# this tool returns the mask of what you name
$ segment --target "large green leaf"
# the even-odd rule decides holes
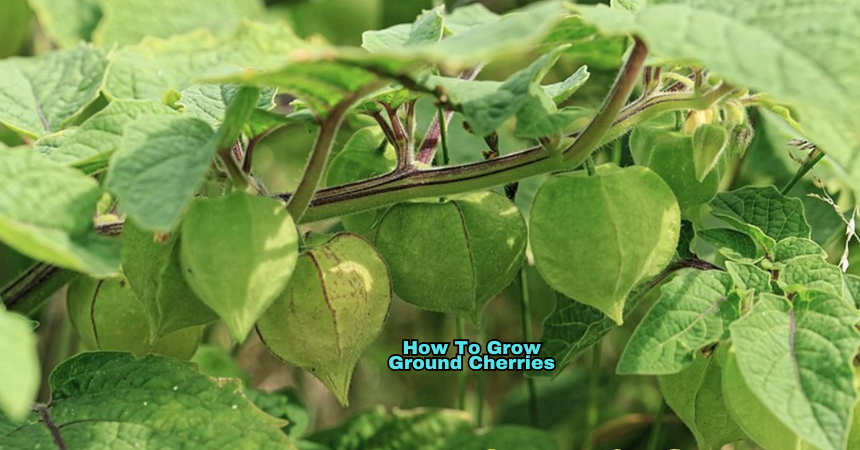
[[[353,417],[338,427],[318,432],[310,437],[311,441],[327,445],[330,449],[349,450],[378,449],[383,450],[410,450],[418,448],[425,450],[446,450],[454,448],[450,444],[466,436],[472,436],[474,427],[470,416],[462,411],[438,409],[395,410],[390,413],[380,406],[372,410]]]
[[[745,263],[738,263],[731,261],[727,261],[726,266],[727,271],[731,276],[736,288],[742,291],[754,291],[758,293],[765,293],[770,292],[774,289],[771,284],[772,274],[754,265]]]
[[[94,276],[105,277],[119,270],[120,250],[119,242],[98,235],[94,228],[92,219],[96,205],[103,193],[96,181],[75,170],[44,159],[31,149],[25,147],[16,149],[0,149],[0,177],[3,181],[3,186],[0,190],[0,240],[10,247],[27,256],[62,267],[88,273]]]
[[[764,249],[760,246],[746,233],[732,229],[726,228],[715,228],[711,229],[699,230],[696,235],[700,239],[712,246],[721,254],[730,260],[735,261],[753,263],[757,262],[764,257]]]
[[[598,167],[596,176],[588,176],[582,171],[555,176],[545,182],[535,197],[530,216],[530,238],[536,265],[550,286],[569,297],[599,309],[620,325],[623,321],[624,304],[629,293],[637,284],[658,274],[669,262],[674,254],[680,231],[680,210],[671,189],[655,172],[643,167],[619,168],[610,164]]]
[[[106,181],[106,187],[120,198],[125,212],[145,229],[169,231],[176,225],[188,203],[202,182],[211,161],[217,150],[215,143],[215,133],[208,124],[198,119],[180,115],[144,117],[129,124],[125,129],[121,149],[114,154]]]
[[[602,6],[577,6],[584,19],[610,33],[634,33],[644,38],[652,50],[663,57],[696,59],[734,84],[761,90],[792,103],[800,114],[802,125],[810,137],[840,162],[852,177],[855,189],[860,188],[860,159],[854,157],[860,149],[860,77],[853,67],[860,66],[860,47],[853,44],[860,41],[860,3],[855,0],[841,1],[819,0],[800,2],[777,0],[764,5],[754,5],[745,0],[726,0],[717,2],[705,0],[671,0],[650,3],[635,14]]]
[[[731,417],[723,401],[722,384],[723,366],[726,352],[724,347],[720,347],[715,354],[705,357],[699,355],[689,367],[676,374],[660,376],[658,380],[661,392],[666,402],[692,431],[697,441],[699,450],[720,450],[725,444],[745,439],[745,435]]]
[[[72,134],[63,140],[61,144],[41,151],[49,159],[65,164],[77,166],[89,166],[91,162],[98,160],[105,160],[102,164],[106,165],[107,156],[122,147],[124,127],[139,118],[160,115],[176,114],[174,110],[156,102],[145,100],[120,100],[111,103],[105,108],[88,119]],[[51,135],[36,142],[37,146],[46,144],[41,143]]]
[[[121,48],[114,52],[110,70],[105,80],[105,92],[112,98],[162,100],[171,89],[179,92],[199,83],[204,76],[212,76],[252,66],[258,69],[281,63],[293,51],[308,47],[290,29],[282,25],[267,25],[245,22],[229,38],[217,39],[209,31],[199,30],[165,39],[147,38],[138,44]]]
[[[0,123],[22,134],[32,137],[39,137],[58,131],[76,117],[92,102],[98,97],[108,63],[105,50],[96,49],[83,45],[70,50],[55,52],[35,58],[14,58],[0,61]]]
[[[153,116],[144,116],[125,127],[122,148],[113,155],[105,186],[119,196],[124,211],[143,228],[152,231],[171,231],[178,222],[189,201],[200,186],[215,154],[219,151],[232,146],[246,124],[260,97],[259,91],[253,88],[243,88],[231,104],[217,133],[205,122],[185,115]]]
[[[404,24],[398,25],[382,30],[376,31],[368,31],[362,34],[362,47],[373,53],[383,53],[388,50],[428,43],[437,42],[442,38],[444,28],[443,23],[442,8],[435,8],[421,14],[413,25]]]
[[[729,323],[739,316],[739,298],[728,294],[732,286],[732,278],[724,272],[708,271],[694,271],[682,274],[663,287],[661,297],[648,312],[634,332],[623,353],[617,367],[618,374],[640,374],[661,375],[677,373],[692,364],[696,353],[705,347],[727,337]]]
[[[192,204],[182,224],[181,239],[181,266],[186,279],[199,298],[223,319],[236,342],[242,342],[258,319],[284,289],[290,279],[298,257],[298,237],[295,225],[281,201],[275,199],[251,195],[238,191],[225,197],[214,199],[196,199]]]
[[[240,23],[243,18],[257,18],[263,16],[264,9],[262,0],[184,0],[180,2],[169,0],[111,0],[101,2],[103,18],[93,34],[93,40],[100,45],[119,44],[135,44],[146,36],[167,37],[206,27],[219,35],[226,35]]]
[[[236,99],[241,87],[234,84],[220,85],[206,84],[190,85],[190,87],[182,91],[180,100],[176,102],[187,113],[210,124],[213,128],[219,126],[224,121],[228,108]],[[257,106],[258,109],[267,111],[275,107],[275,97],[277,93],[275,89],[264,89],[261,93]]]
[[[0,422],[4,414],[15,421],[23,420],[31,408],[39,387],[40,373],[36,336],[33,330],[34,323],[22,316],[8,312],[0,306],[0,358],[3,362],[0,367]]]
[[[744,431],[748,438],[766,450],[821,450],[806,442],[774,415],[749,387],[738,367],[737,359],[732,349],[724,364],[722,379],[722,391],[724,404],[737,425]]]
[[[838,297],[843,296],[844,283],[842,271],[836,266],[828,263],[823,257],[815,255],[797,257],[790,261],[780,273],[779,284],[786,292],[794,292],[807,289],[823,291]]]
[[[57,367],[50,377],[52,403],[40,407],[39,414],[33,413],[25,424],[0,437],[0,446],[8,448],[156,448],[162,449],[173,448],[291,449],[295,448],[281,429],[283,421],[267,415],[254,406],[243,394],[238,380],[215,379],[199,373],[193,364],[157,356],[149,356],[139,359],[128,353],[93,352],[77,355]],[[4,421],[0,416],[0,427],[6,428]]]
[[[857,313],[840,298],[823,292],[807,291],[795,295],[792,303],[784,297],[763,295],[751,313],[731,325],[731,336],[736,353],[738,366],[749,388],[764,405],[789,428],[802,438],[824,450],[843,450],[848,436],[851,414],[858,396],[854,388],[852,362],[860,342],[860,335],[854,327],[858,319]]]
[[[91,40],[92,34],[102,16],[101,0],[28,0],[36,15],[42,28],[51,40],[63,47],[73,47],[82,42]]]
[[[765,187],[746,187],[733,191],[719,193],[711,203],[713,215],[727,222],[736,228],[749,234],[757,242],[769,250],[779,241],[789,237],[810,238],[811,230],[805,218],[803,202],[799,199],[783,196],[773,185]]]

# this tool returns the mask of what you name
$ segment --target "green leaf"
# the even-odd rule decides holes
[[[544,93],[548,96],[557,104],[565,101],[580,89],[588,80],[590,76],[587,66],[581,66],[579,69],[566,79],[560,82],[545,86],[543,86]]]
[[[564,55],[592,67],[604,69],[615,69],[621,65],[628,44],[626,37],[614,36],[607,36],[592,25],[585,23],[579,15],[569,15],[556,24],[550,32],[544,39],[540,47],[542,52],[564,45],[569,45]]]
[[[479,136],[485,136],[496,130],[508,119],[519,114],[525,114],[525,119],[531,122],[536,122],[555,112],[555,104],[537,84],[557,61],[564,49],[560,48],[542,56],[528,67],[514,74],[505,82],[483,81],[470,81],[454,78],[430,76],[425,83],[429,89],[444,89],[448,98],[465,116],[473,133]],[[520,128],[521,134],[525,130]]]
[[[189,446],[197,448],[295,448],[281,431],[282,421],[267,415],[254,406],[243,394],[237,381],[217,380],[198,373],[192,364],[165,357],[149,356],[139,359],[127,353],[92,352],[77,355],[58,366],[50,376],[51,403],[40,410],[43,417],[49,417],[55,428],[50,428],[34,413],[29,421],[13,433],[0,435],[0,445],[9,448],[56,448],[60,438],[65,448],[179,448]]]
[[[711,203],[712,209],[712,215],[725,221],[740,230],[745,232],[767,249],[771,249],[777,242],[789,237],[796,237],[809,239],[811,230],[806,220],[802,200],[795,198],[789,198],[782,195],[773,185],[765,187],[746,187],[733,191],[719,193]]]
[[[745,435],[731,417],[723,402],[722,383],[725,348],[721,346],[714,355],[707,357],[697,356],[692,364],[680,373],[658,377],[660,389],[666,402],[692,432],[695,437],[700,450],[719,450],[726,444],[745,439]]]
[[[181,269],[180,258],[179,233],[172,233],[166,241],[157,240],[154,234],[140,229],[131,219],[124,223],[122,236],[123,250],[122,264],[124,273],[132,289],[152,320],[155,336],[160,337],[187,327],[204,325],[217,320],[218,316],[197,297],[185,280]]]
[[[851,295],[855,305],[860,309],[860,276],[852,274],[845,274],[845,283],[847,292]]]
[[[0,358],[3,362],[0,366],[0,377],[3,381],[0,386],[0,422],[4,414],[14,421],[21,421],[26,417],[31,408],[40,384],[40,368],[37,350],[37,340],[33,328],[33,322],[22,316],[8,312],[0,306]]]
[[[42,29],[52,41],[65,48],[73,47],[84,41],[89,41],[102,15],[100,0],[29,0],[30,6],[36,14]]]
[[[389,173],[396,167],[396,155],[393,147],[387,141],[378,127],[366,127],[353,134],[338,155],[331,160],[327,169],[326,182],[328,187],[343,185],[350,183],[364,180]],[[361,234],[368,232],[383,214],[385,210],[377,210],[363,212],[342,217],[341,220],[347,230]]]
[[[288,421],[289,423],[282,428],[286,434],[292,438],[300,438],[305,434],[310,424],[310,419],[309,414],[305,406],[300,397],[299,392],[296,388],[289,388],[276,392],[265,392],[257,390],[247,390],[246,395],[261,409],[265,412],[271,415]],[[299,442],[299,449],[304,449]]]
[[[373,53],[383,53],[387,51],[422,44],[438,42],[443,36],[443,6],[425,12],[419,16],[415,23],[411,25],[404,24],[377,31],[367,31],[362,34],[362,47]]]
[[[729,137],[726,129],[722,126],[711,124],[702,124],[696,128],[692,141],[695,171],[697,180],[702,181],[715,169],[724,151],[728,146]]]
[[[197,84],[189,87],[181,92],[181,99],[175,103],[182,107],[185,112],[194,117],[204,121],[214,128],[218,127],[224,121],[228,107],[234,102],[240,90],[241,86],[233,84],[222,85],[204,84]],[[276,89],[263,89],[256,106],[260,110],[269,110],[275,107]]]
[[[536,265],[550,286],[569,297],[595,307],[621,325],[625,299],[637,284],[658,274],[669,262],[675,252],[680,230],[680,211],[670,188],[655,172],[643,167],[621,168],[605,165],[598,167],[596,176],[587,176],[582,171],[551,177],[544,183],[535,197],[530,216],[530,239]]]
[[[120,249],[118,241],[99,236],[94,228],[92,217],[102,194],[97,182],[77,171],[46,160],[27,147],[18,149],[0,149],[0,179],[4,180],[4,189],[0,191],[0,240],[17,251],[34,259],[99,277],[107,276],[119,271]]]
[[[818,256],[824,258],[828,257],[826,251],[815,242],[809,239],[801,238],[792,237],[779,241],[773,249],[772,261],[779,263],[787,263],[796,258],[804,256]]]
[[[401,203],[390,208],[379,222],[375,236],[375,244],[389,266],[395,293],[404,300],[427,310],[457,314],[479,326],[484,305],[504,289],[515,277],[525,257],[528,233],[524,219],[514,204],[499,194],[488,191],[480,191],[443,202],[435,200]]]
[[[47,158],[60,163],[77,167],[90,166],[91,161],[104,160],[103,165],[107,164],[106,157],[122,147],[124,127],[140,118],[155,116],[177,114],[174,110],[161,104],[146,100],[120,100],[111,103],[105,108],[88,119],[72,134],[63,140],[61,144],[49,151],[41,151]],[[36,145],[40,145],[44,138],[37,141]]]
[[[752,264],[744,263],[737,263],[729,260],[726,264],[727,271],[731,276],[736,287],[746,291],[754,291],[757,293],[767,293],[773,290],[771,285],[772,275],[769,273]]]
[[[183,222],[180,239],[182,269],[188,283],[201,300],[223,319],[236,342],[242,342],[258,319],[284,289],[292,274],[298,255],[296,226],[280,200],[254,196],[238,191],[225,197],[214,199],[197,199],[193,201]]]
[[[50,53],[43,56],[31,58],[12,58],[0,62],[0,123],[17,132],[30,137],[41,137],[62,129],[98,97],[108,63],[105,50],[95,49],[88,46],[80,46],[73,49]]]
[[[698,153],[694,145],[694,141],[691,137],[663,128],[639,126],[633,131],[630,137],[630,148],[636,164],[647,166],[661,176],[672,189],[682,211],[711,201],[719,188],[720,175],[717,171],[712,172],[705,177],[699,178],[695,160]]]
[[[382,406],[353,417],[338,427],[321,431],[311,436],[310,440],[327,446],[332,449],[345,450],[379,449],[392,450],[411,450],[418,448],[425,450],[448,450],[456,447],[450,445],[464,436],[472,435],[474,426],[469,415],[462,411],[438,409],[394,410],[388,413]]]
[[[676,0],[651,3],[636,14],[600,6],[576,6],[585,20],[612,34],[634,34],[643,38],[654,53],[663,57],[697,60],[733,84],[765,92],[788,102],[802,113],[802,126],[811,139],[832,155],[852,177],[854,189],[860,188],[860,159],[854,157],[860,149],[860,78],[849,68],[860,65],[860,49],[850,44],[860,39],[860,5],[853,1],[839,2],[820,0],[805,2],[776,1],[763,8],[753,8],[745,0],[729,0],[717,2]],[[798,34],[798,28],[819,23],[820,29]],[[825,42],[819,38],[823,33],[831,37]]]
[[[781,450],[785,449],[804,450],[821,450],[806,442],[787,426],[768,409],[749,387],[738,367],[737,359],[733,349],[724,364],[722,379],[722,385],[723,401],[730,414],[734,419],[735,424],[741,428],[748,438],[766,450]]]
[[[797,257],[791,260],[780,273],[778,282],[783,289],[788,292],[796,292],[802,290],[816,290],[826,292],[838,297],[842,297],[844,288],[842,271],[836,266],[829,264],[823,257],[813,255]]]
[[[727,273],[713,271],[690,271],[678,276],[662,288],[662,295],[646,315],[634,332],[621,357],[616,370],[620,374],[663,375],[677,373],[692,364],[696,353],[702,349],[727,337],[729,323],[739,317],[739,297],[728,294],[732,286],[732,279]]]
[[[200,83],[202,78],[233,72],[246,67],[266,68],[283,61],[290,52],[308,47],[286,27],[245,22],[227,38],[217,39],[208,31],[200,30],[166,39],[147,38],[138,44],[117,49],[111,56],[112,64],[105,80],[105,92],[110,98],[133,99],[148,99],[161,102],[170,90],[180,92]]]
[[[455,34],[437,42],[390,49],[386,54],[403,58],[415,59],[443,63],[450,68],[465,67],[532,49],[566,16],[566,11],[561,2],[549,1],[530,5],[504,17],[499,20],[495,20],[485,12],[474,10],[467,11],[471,19],[466,18],[467,13],[457,16],[456,11],[454,15],[457,19],[449,19],[446,24],[453,22],[455,29],[459,28]],[[462,26],[468,23],[469,27]]]
[[[738,367],[750,389],[763,404],[788,427],[806,441],[825,450],[840,450],[844,448],[848,433],[851,414],[857,398],[853,383],[852,361],[860,344],[860,335],[854,327],[858,319],[857,313],[840,298],[823,292],[807,291],[794,296],[793,304],[785,298],[769,295],[763,295],[751,313],[731,325],[731,337],[736,351]]]
[[[348,405],[348,395],[353,371],[362,354],[379,335],[387,317],[392,295],[391,282],[385,262],[370,244],[362,238],[351,234],[340,234],[318,247],[309,250],[300,256],[291,282],[258,320],[258,333],[268,349],[281,359],[307,370],[322,381],[335,395],[343,405]]]
[[[201,344],[190,361],[197,364],[200,372],[214,378],[233,378],[241,380],[245,387],[250,386],[250,377],[239,365],[237,361],[232,357],[228,351],[221,347],[213,344]],[[253,391],[246,391],[246,395],[256,404],[260,406],[258,402],[254,400]]]
[[[93,40],[100,45],[121,44],[135,44],[145,37],[168,37],[202,28],[206,28],[224,36],[239,25],[243,18],[258,18],[263,16],[265,10],[261,0],[185,0],[181,2],[166,0],[114,0],[101,3],[103,18],[93,34]]]
[[[501,17],[488,9],[482,3],[474,3],[463,6],[459,6],[451,13],[444,17],[444,24],[446,29],[451,33],[456,34],[461,33],[473,28],[490,25],[499,21]]]
[[[201,183],[217,150],[214,131],[208,124],[198,119],[180,115],[144,117],[126,126],[121,149],[113,154],[105,186],[121,199],[124,211],[144,229],[169,231],[177,224],[184,210]]]
[[[764,250],[747,234],[736,230],[725,228],[698,230],[697,237],[714,247],[724,256],[729,259],[734,261],[754,263],[760,260],[764,257]]]
[[[144,229],[156,231],[169,231],[174,228],[191,198],[203,182],[205,175],[209,169],[212,157],[220,150],[230,148],[239,137],[258,101],[260,94],[256,88],[243,88],[229,107],[223,123],[216,134],[204,121],[181,115],[144,117],[126,126],[122,149],[113,155],[105,186],[120,197],[124,211]]]

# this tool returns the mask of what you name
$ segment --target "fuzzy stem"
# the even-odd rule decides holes
[[[521,297],[523,342],[530,342],[532,338],[532,322],[530,302],[530,296],[526,270],[523,265],[520,269],[520,279]],[[539,427],[539,406],[535,379],[527,376],[526,380],[528,392],[530,425],[533,427]]]
[[[565,152],[564,158],[575,165],[581,164],[604,141],[604,137],[613,125],[615,120],[625,105],[637,82],[642,71],[647,54],[647,48],[644,42],[636,38],[632,51],[616,79],[612,89],[597,114],[588,126],[576,140]]]

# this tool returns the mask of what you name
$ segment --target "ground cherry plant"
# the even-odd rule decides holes
[[[860,449],[857,361],[860,344],[860,240],[855,233],[860,164],[860,0],[613,0],[605,5],[552,1],[286,0],[5,0],[0,7],[0,312],[0,449],[170,448],[343,450],[356,449],[644,449]]]

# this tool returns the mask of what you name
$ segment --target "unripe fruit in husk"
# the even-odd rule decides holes
[[[486,302],[504,289],[514,278],[524,259],[527,239],[527,231],[524,219],[514,204],[501,195],[488,191],[483,191],[444,201],[411,202],[398,204],[390,208],[379,222],[375,237],[375,244],[390,268],[395,293],[405,301],[428,310],[456,314],[479,325],[481,311]]]
[[[87,277],[79,277],[69,287],[67,305],[70,319],[79,336],[84,347],[93,350],[105,350],[128,351],[140,356],[150,353],[156,353],[181,359],[188,359],[193,355],[200,341],[202,331],[202,327],[192,327],[176,331],[159,339],[155,338],[149,315],[124,278],[112,278],[104,280],[97,280]]]
[[[639,127],[630,135],[630,150],[636,164],[648,167],[662,177],[672,190],[675,195],[682,212],[689,209],[709,202],[719,190],[720,172],[715,166],[720,158],[719,154],[712,155],[714,160],[702,161],[698,159],[707,152],[701,148],[696,148],[694,138],[665,128],[651,127]],[[704,125],[698,129],[697,135],[726,134],[721,128],[715,125]],[[705,142],[703,145],[712,147],[720,144]],[[716,148],[717,152],[722,153],[722,149]]]
[[[623,321],[623,313],[627,295],[639,283],[658,274],[669,262],[674,254],[680,231],[680,209],[671,189],[659,175],[644,167],[619,168],[612,165],[602,165],[594,176],[588,176],[582,171],[558,175],[550,178],[542,185],[535,197],[530,216],[530,240],[536,266],[551,287],[571,298],[599,309],[620,325]]]
[[[388,144],[381,130],[377,127],[368,127],[360,130],[352,136],[341,151],[329,164],[327,171],[326,185],[331,187],[368,179],[391,172],[396,167],[396,158],[393,148]],[[341,218],[343,225],[348,231],[363,234],[370,230],[381,214],[383,210],[373,210],[348,215]]]
[[[300,256],[294,273],[286,289],[258,321],[257,328],[260,337],[270,351],[281,359],[309,371],[326,385],[344,406],[348,404],[348,390],[354,368],[363,352],[376,338],[381,331],[389,310],[391,295],[391,284],[387,268],[381,257],[367,241],[355,234],[343,233],[334,237],[322,245],[309,249]]]

